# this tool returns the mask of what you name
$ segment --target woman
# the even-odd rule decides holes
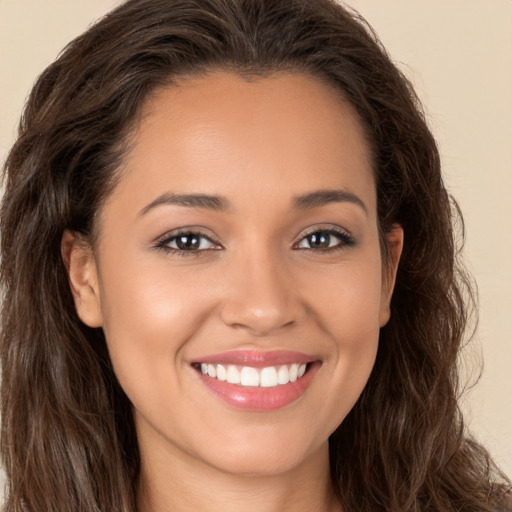
[[[465,437],[457,405],[456,360],[467,321],[467,279],[457,263],[452,226],[457,216],[441,179],[438,151],[408,83],[393,66],[368,27],[331,1],[209,0],[129,0],[73,42],[39,79],[26,106],[20,136],[6,163],[6,190],[2,212],[2,277],[5,293],[2,322],[2,454],[8,482],[5,510],[142,510],[333,510],[508,510],[505,481],[483,448]]]

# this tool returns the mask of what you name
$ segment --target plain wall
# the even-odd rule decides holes
[[[512,0],[352,0],[349,4],[360,11],[374,27],[393,59],[414,84],[426,107],[430,125],[439,143],[448,187],[458,200],[465,216],[467,231],[465,258],[479,285],[480,303],[480,322],[477,334],[467,349],[467,368],[478,371],[480,356],[485,360],[484,372],[479,382],[462,403],[471,430],[489,449],[508,474],[512,477],[512,444],[510,440],[512,421],[512,345],[509,321],[512,316],[512,118]],[[56,56],[65,44],[118,2],[110,0],[0,0],[0,163],[14,140],[19,116],[26,97],[36,77]]]

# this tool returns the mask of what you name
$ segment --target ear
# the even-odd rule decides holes
[[[63,235],[61,242],[61,255],[68,274],[69,282],[78,316],[84,323],[90,327],[101,327],[103,324],[103,318],[100,299],[98,275],[96,264],[92,248],[80,237],[71,231],[67,229]]]
[[[392,295],[394,288],[399,261],[402,252],[404,236],[403,229],[399,224],[395,224],[389,232],[385,235],[387,252],[387,259],[383,265],[380,312],[379,317],[379,324],[381,328],[389,321],[390,315],[390,304]]]

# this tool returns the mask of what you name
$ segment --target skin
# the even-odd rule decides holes
[[[375,360],[380,327],[389,319],[389,304],[404,234],[398,225],[386,236],[391,263],[383,267],[378,232],[375,185],[363,129],[354,111],[339,93],[317,79],[302,74],[282,73],[249,81],[235,74],[218,71],[156,91],[146,105],[124,165],[121,180],[101,211],[98,242],[94,249],[85,247],[67,231],[62,246],[79,317],[88,325],[103,327],[116,375],[133,405],[142,461],[139,497],[141,511],[239,510],[252,511],[329,511],[341,509],[333,498],[328,469],[328,437],[344,419],[365,386]],[[226,403],[206,388],[191,363],[205,356],[237,349],[262,351],[291,350],[313,355],[321,364],[304,395],[284,408],[268,412],[243,411]],[[222,210],[166,203],[147,208],[163,194],[205,194],[222,197],[228,207]],[[156,245],[179,227],[206,235],[199,250],[177,253]],[[336,200],[297,209],[296,197],[327,190],[340,190],[358,200]],[[308,233],[338,229],[344,236],[329,235],[330,251],[312,247]]]

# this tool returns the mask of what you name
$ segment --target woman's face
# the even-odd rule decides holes
[[[394,261],[389,272],[383,272],[376,213],[376,190],[362,127],[351,107],[331,88],[315,78],[286,72],[248,81],[235,74],[215,72],[157,91],[147,103],[123,166],[121,180],[101,211],[98,243],[94,254],[71,250],[70,275],[79,315],[90,326],[103,326],[115,373],[132,403],[142,456],[211,465],[229,473],[272,474],[286,471],[316,457],[326,457],[328,437],[343,420],[364,388],[375,361],[380,327],[387,321],[394,272],[401,246],[401,231],[398,227],[387,238]]]

